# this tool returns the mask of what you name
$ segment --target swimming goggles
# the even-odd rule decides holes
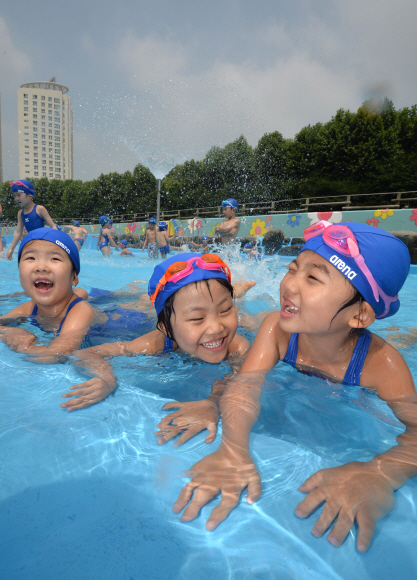
[[[159,281],[154,293],[150,296],[151,302],[151,310],[159,293],[168,282],[175,283],[193,273],[195,265],[196,266],[201,269],[223,271],[230,284],[231,282],[231,273],[229,268],[225,262],[216,254],[205,254],[200,257],[199,256],[193,257],[185,261],[180,261],[172,263],[167,269],[165,273]]]
[[[306,241],[321,234],[324,242],[330,247],[344,256],[353,258],[370,285],[376,302],[382,297],[385,307],[384,312],[375,318],[382,318],[388,313],[391,303],[398,301],[398,294],[393,297],[387,295],[378,284],[367,266],[364,258],[360,253],[359,246],[355,236],[348,226],[336,224],[332,224],[326,221],[322,220],[310,226],[304,230],[304,237]]]
[[[228,200],[224,200],[226,201],[222,201],[221,206],[224,207],[229,207],[233,209],[237,209],[237,206],[232,203]]]
[[[26,184],[19,180],[12,182],[10,182],[10,186],[11,188],[14,184],[15,185],[19,187],[22,187],[34,193],[35,193],[34,189],[29,188]]]

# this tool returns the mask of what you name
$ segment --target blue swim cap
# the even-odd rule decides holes
[[[206,236],[202,236],[202,242],[209,240],[208,239],[208,237]]]
[[[100,216],[99,220],[99,224],[102,225],[106,224],[109,220],[109,218],[108,217],[103,215],[104,216]]]
[[[113,220],[109,219],[108,222],[111,227],[113,224]]]
[[[156,218],[155,217],[151,217],[150,216],[149,221],[148,223],[152,224],[156,224],[157,222]]]
[[[128,244],[127,240],[123,239],[119,242],[119,243],[123,245],[127,246]]]
[[[80,224],[80,222],[75,220],[74,219],[73,224],[75,227],[81,227]]]
[[[193,263],[193,270],[190,274],[174,283],[168,281],[158,294],[155,300],[155,308],[158,315],[163,310],[166,300],[173,294],[181,288],[197,281],[212,279],[221,279],[228,280],[226,274],[221,270],[208,270],[199,268],[197,264]],[[158,284],[170,265],[177,262],[186,261],[192,258],[200,258],[204,254],[194,253],[182,253],[167,259],[156,266],[149,282],[148,289],[149,297],[155,292]]]
[[[64,232],[50,228],[43,227],[31,231],[23,238],[18,251],[18,263],[19,263],[22,250],[27,243],[34,240],[44,240],[56,244],[66,252],[73,263],[78,275],[80,271],[80,261],[79,252],[75,244],[69,235]]]
[[[11,187],[13,193],[22,192],[26,194],[31,195],[34,197],[36,195],[33,184],[30,182],[26,180],[17,180],[15,181],[10,183],[10,187]]]
[[[229,198],[221,203],[222,207],[230,207],[236,210],[238,209],[238,202],[233,198]]]
[[[160,221],[162,222],[159,222],[159,230],[162,231],[167,229],[168,227],[168,223],[164,221]]]
[[[406,279],[410,268],[410,255],[406,245],[393,235],[376,227],[354,222],[336,224],[347,226],[354,235],[357,241],[360,253],[365,258],[365,263],[377,283],[388,296],[394,297],[398,294]],[[382,317],[385,308],[385,304],[381,297],[376,301],[371,286],[366,277],[359,268],[354,259],[343,255],[324,243],[322,234],[308,240],[300,251],[310,250],[315,252],[333,264],[352,284],[372,307],[377,318],[384,318],[394,315],[400,307],[399,299],[391,303],[388,313]]]
[[[252,249],[252,244],[248,242],[248,244],[247,242],[244,246],[245,249]]]

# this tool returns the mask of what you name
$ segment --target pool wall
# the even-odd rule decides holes
[[[271,229],[281,229],[287,237],[302,237],[304,229],[309,225],[323,219],[335,223],[343,221],[351,221],[369,224],[387,231],[409,231],[417,233],[417,209],[373,209],[349,211],[341,211],[315,212],[262,215],[252,215],[240,217],[241,221],[240,236],[264,236]],[[197,217],[193,219],[170,219],[170,235],[174,234],[187,236],[214,235],[215,228],[221,223],[222,218],[203,218]],[[132,222],[130,223],[114,223],[113,230],[118,234],[144,234],[146,229],[146,222]],[[98,233],[100,226],[98,224],[85,226],[90,234]],[[16,227],[1,227],[1,235],[13,234]]]

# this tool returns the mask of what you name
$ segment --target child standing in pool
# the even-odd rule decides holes
[[[63,228],[71,230],[73,235],[74,241],[79,251],[81,251],[82,247],[88,236],[87,230],[81,225],[79,221],[74,220],[72,225],[63,226]]]
[[[118,250],[117,246],[112,237],[111,231],[112,221],[106,216],[101,216],[99,219],[99,224],[102,226],[98,236],[97,245],[97,250],[101,251],[104,257],[108,257],[111,252],[111,245]]]
[[[181,251],[181,249],[168,245],[171,240],[176,238],[176,236],[169,236],[167,232],[168,226],[167,222],[163,221],[159,222],[158,231],[156,234],[157,242],[161,257],[165,259],[171,250],[177,250]]]
[[[24,228],[29,232],[35,229],[44,227],[45,221],[50,228],[57,229],[56,225],[53,221],[45,207],[35,204],[33,200],[36,194],[34,187],[28,180],[18,180],[10,184],[15,200],[22,208],[18,213],[18,224],[12,240],[11,245],[7,253],[7,259],[11,260],[16,246],[19,242],[23,234]]]
[[[327,222],[318,222],[305,231],[306,243],[298,257],[289,265],[289,270],[280,285],[281,311],[269,314],[265,319],[235,381],[231,381],[219,403],[223,426],[222,443],[217,451],[201,460],[192,468],[193,478],[183,489],[174,507],[175,512],[181,511],[190,500],[194,490],[199,489],[182,516],[183,521],[194,520],[202,506],[219,492],[223,492],[222,501],[213,511],[206,525],[209,530],[214,529],[237,504],[242,490],[248,486],[247,503],[252,504],[261,494],[260,478],[249,452],[249,433],[259,413],[261,388],[267,372],[281,360],[302,372],[322,376],[333,381],[374,390],[380,398],[386,401],[408,429],[397,438],[398,445],[364,463],[357,462],[319,471],[307,479],[299,489],[309,495],[297,506],[295,514],[305,518],[322,503],[326,504],[313,529],[313,535],[319,537],[335,522],[328,536],[329,541],[336,547],[343,542],[356,519],[359,528],[357,547],[366,552],[378,521],[394,506],[394,491],[417,474],[417,397],[411,373],[401,355],[381,338],[367,330],[374,320],[388,317],[396,313],[400,305],[398,294],[406,279],[410,265],[409,251],[402,242],[387,232],[363,224],[351,223],[332,225]]]
[[[148,253],[148,259],[156,259],[158,256],[157,238],[156,225],[156,217],[150,217],[149,219],[148,226],[146,231],[144,243],[142,249],[144,251],[147,245]]]

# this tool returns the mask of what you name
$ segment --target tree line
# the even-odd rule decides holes
[[[241,203],[258,203],[263,201],[284,200],[283,210],[297,208],[297,200],[303,197],[340,196],[417,189],[417,105],[396,110],[390,100],[369,99],[355,113],[341,109],[326,123],[319,123],[305,127],[291,139],[286,139],[277,131],[265,134],[253,149],[243,135],[224,147],[212,147],[201,161],[190,160],[176,166],[162,180],[162,210],[220,205],[225,198],[234,197]],[[138,164],[132,172],[103,174],[98,179],[86,182],[75,180],[64,181],[41,179],[35,180],[38,203],[45,205],[56,219],[76,216],[90,218],[106,213],[115,215],[156,211],[156,179],[148,168]],[[14,219],[17,211],[7,183],[0,186],[0,200],[6,218]],[[384,202],[376,197],[373,203]]]

